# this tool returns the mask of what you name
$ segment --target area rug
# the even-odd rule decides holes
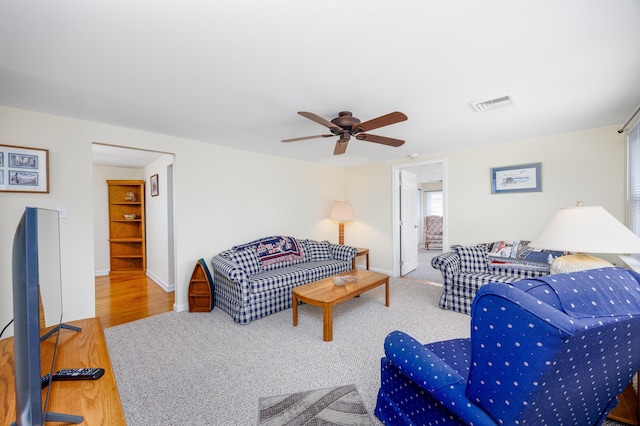
[[[259,426],[300,425],[373,425],[372,421],[354,384],[315,390],[284,395],[259,398]]]

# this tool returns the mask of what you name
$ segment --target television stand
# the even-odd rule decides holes
[[[63,414],[49,412],[45,412],[45,422],[62,422],[66,423],[79,424],[83,422],[83,416],[78,416]]]
[[[73,413],[88,425],[127,426],[103,331],[98,318],[91,318],[77,321],[72,321],[67,325],[82,330],[76,333],[60,333],[57,357],[53,369],[100,367],[105,369],[104,375],[99,380],[55,381],[51,383],[52,388],[47,409],[46,421],[61,421],[75,423],[62,413]],[[15,405],[13,337],[0,339],[0,389],[7,393],[0,399],[0,425],[8,425],[15,420],[16,410]],[[41,346],[41,355],[43,371],[49,371],[51,358],[55,345],[53,341],[42,341]],[[64,416],[63,420],[54,420],[57,416]]]
[[[65,323],[62,323],[56,326],[55,326],[45,334],[44,335],[40,337],[40,341],[44,341],[45,340],[58,331],[62,329],[65,329],[73,331],[80,332],[82,329],[79,327],[72,326]]]

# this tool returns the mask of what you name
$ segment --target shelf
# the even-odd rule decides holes
[[[144,180],[107,180],[109,201],[109,227],[110,273],[136,273],[144,274],[146,270],[145,221],[144,200],[145,202]],[[126,219],[123,215],[136,215],[137,219]]]
[[[191,278],[188,291],[189,312],[210,312],[213,308],[214,304],[213,289],[213,284],[211,276],[204,260],[205,259],[200,259],[195,266]]]

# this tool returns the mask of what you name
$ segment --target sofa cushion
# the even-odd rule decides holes
[[[302,284],[307,282],[307,273],[305,270],[297,269],[294,267],[285,267],[277,269],[266,271],[260,273],[249,278],[249,282],[251,287],[251,293],[259,293],[272,290],[283,287],[291,288],[297,285]]]
[[[459,256],[461,261],[460,266],[462,273],[486,273],[488,269],[487,264],[487,253],[486,248],[477,246],[473,247],[468,247],[456,245],[451,247]]]
[[[322,279],[343,272],[351,270],[351,262],[347,261],[333,260],[324,260],[320,261],[309,261],[295,265],[293,268],[302,270],[306,272],[307,281],[310,282]]]
[[[229,259],[245,269],[250,276],[260,273],[262,271],[262,267],[256,253],[255,248],[249,247],[238,251],[236,250],[229,252]]]
[[[309,261],[319,261],[330,260],[333,258],[331,250],[329,241],[324,241],[320,242],[311,240],[306,240],[305,249],[305,255],[307,256]]]

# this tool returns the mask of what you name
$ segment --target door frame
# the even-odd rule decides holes
[[[392,220],[391,224],[392,232],[392,276],[396,277],[400,276],[400,208],[400,169],[413,169],[429,165],[438,164],[442,164],[442,180],[443,202],[443,249],[448,246],[447,214],[448,210],[447,183],[447,160],[443,158],[417,162],[407,163],[392,166],[392,189],[391,194],[392,198],[391,202],[392,206]]]

